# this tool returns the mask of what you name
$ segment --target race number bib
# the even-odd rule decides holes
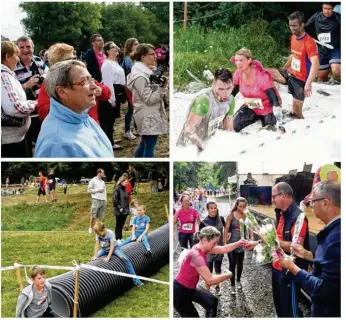
[[[298,72],[300,72],[301,65],[301,61],[298,59],[294,57],[292,57],[291,66],[292,69]]]
[[[325,43],[330,43],[331,41],[331,33],[322,33],[318,35],[318,38],[320,42]]]
[[[193,224],[191,223],[186,223],[182,225],[182,230],[187,231],[191,231],[193,227]]]
[[[246,98],[245,100],[247,105],[250,109],[254,109],[256,108],[261,109],[265,108],[263,106],[262,100],[258,98]]]
[[[211,120],[208,124],[208,136],[209,136],[215,133],[218,128],[219,128],[225,117],[225,115],[223,115]]]

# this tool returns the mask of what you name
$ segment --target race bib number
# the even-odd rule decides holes
[[[251,109],[255,109],[256,108],[261,109],[265,108],[263,106],[262,100],[258,98],[245,98],[247,106]]]
[[[318,35],[318,38],[320,42],[325,43],[330,43],[331,41],[331,33],[322,33]]]
[[[225,117],[226,116],[222,115],[212,120],[208,123],[208,136],[209,136],[215,133],[216,131],[220,126]]]
[[[301,65],[301,61],[298,59],[294,57],[292,57],[291,68],[296,71],[299,72],[300,72]]]
[[[182,225],[182,230],[189,231],[191,231],[193,227],[193,224],[191,223],[186,223]]]

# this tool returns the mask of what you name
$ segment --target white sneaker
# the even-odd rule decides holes
[[[137,137],[130,131],[126,132],[125,131],[124,136],[125,138],[131,140],[135,140]]]
[[[231,294],[234,295],[236,294],[235,286],[231,286]]]
[[[92,228],[88,228],[88,233],[91,234],[92,234]]]
[[[134,135],[139,135],[137,129],[135,128],[134,127],[133,131],[132,131]]]
[[[122,150],[123,148],[123,147],[117,144],[115,144],[111,147],[113,147],[113,150]]]

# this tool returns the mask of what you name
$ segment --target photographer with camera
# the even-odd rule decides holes
[[[147,158],[154,157],[155,147],[157,143],[159,135],[168,133],[168,124],[166,119],[166,115],[163,102],[167,84],[167,78],[163,76],[164,69],[159,67],[153,72],[152,70],[156,60],[154,48],[151,44],[140,44],[135,51],[134,56],[135,62],[127,79],[128,88],[131,90],[133,96],[134,114],[134,118],[138,128],[138,132],[141,137],[140,143],[135,152],[135,157],[143,157]]]
[[[37,100],[40,87],[44,80],[44,78],[49,69],[41,58],[33,54],[34,50],[34,45],[32,39],[26,36],[22,36],[17,39],[17,45],[20,51],[19,56],[20,59],[17,63],[15,70],[14,70],[16,78],[21,84],[23,89],[24,89],[28,100]],[[33,144],[37,139],[41,127],[41,123],[36,112],[31,114],[31,124],[27,134],[27,143],[29,155],[27,156],[31,157]]]

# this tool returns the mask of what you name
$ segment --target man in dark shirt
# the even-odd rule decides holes
[[[322,4],[322,11],[316,13],[308,19],[305,25],[305,29],[307,29],[314,26],[316,31],[319,43],[318,45],[318,49],[320,65],[318,75],[319,81],[327,81],[330,68],[335,82],[340,82],[341,74],[341,15],[333,10],[335,4],[331,2],[326,2]],[[332,48],[328,48],[327,46],[332,46]]]
[[[55,174],[53,169],[51,169],[47,177],[48,180],[49,192],[51,196],[51,202],[56,202],[57,200],[55,196],[56,182]]]
[[[247,178],[248,179],[244,180],[244,184],[246,184],[257,185],[257,181],[252,177],[251,173],[248,173]]]

